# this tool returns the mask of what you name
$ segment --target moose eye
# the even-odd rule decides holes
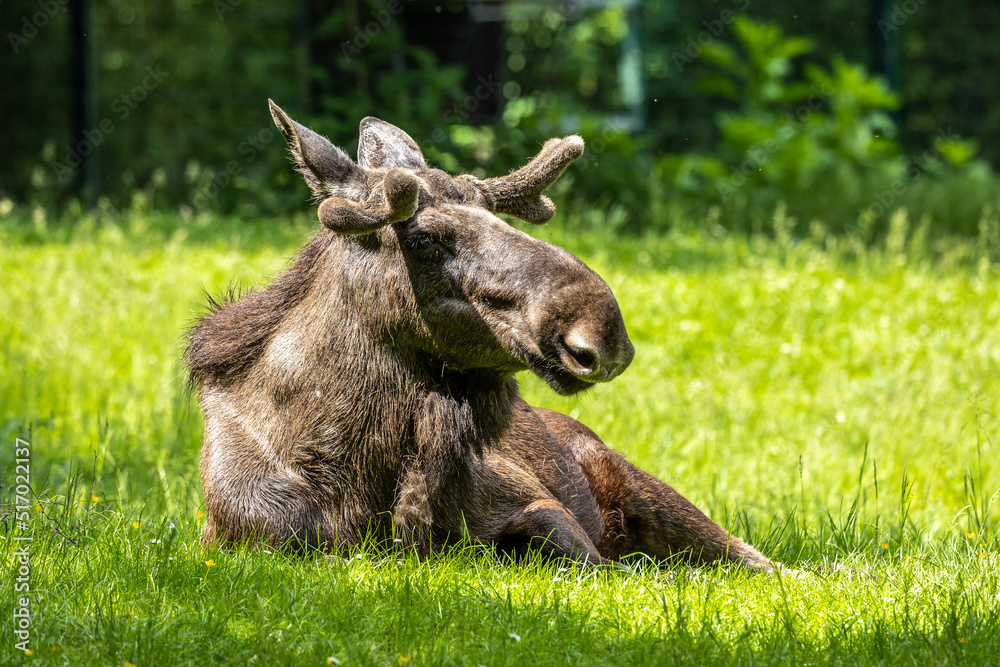
[[[413,246],[417,249],[428,249],[438,244],[434,237],[428,234],[418,234],[413,241]]]
[[[450,249],[440,238],[428,233],[419,233],[412,236],[409,243],[410,247],[415,250],[422,251],[434,250],[451,253]]]

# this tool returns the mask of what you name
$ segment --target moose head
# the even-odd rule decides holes
[[[614,296],[603,280],[571,254],[521,232],[497,216],[504,213],[534,224],[546,223],[555,212],[551,200],[542,194],[585,149],[579,135],[549,140],[526,166],[503,177],[481,180],[470,175],[454,176],[428,166],[417,143],[403,130],[370,116],[361,121],[357,163],[325,138],[298,123],[270,101],[272,117],[288,143],[295,165],[320,203],[318,216],[325,228],[344,238],[341,251],[352,258],[340,264],[350,292],[367,301],[357,310],[367,329],[389,336],[412,364],[506,376],[528,368],[561,394],[571,394],[619,376],[635,355]]]

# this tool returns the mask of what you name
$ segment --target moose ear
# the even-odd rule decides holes
[[[359,132],[358,163],[365,168],[400,168],[418,170],[423,170],[428,168],[419,146],[406,132],[391,124],[373,117],[365,117],[360,124]]]
[[[317,198],[324,199],[333,196],[359,201],[364,195],[364,172],[351,159],[346,152],[335,146],[327,139],[293,120],[270,99],[269,106],[275,124],[285,138],[297,168]]]

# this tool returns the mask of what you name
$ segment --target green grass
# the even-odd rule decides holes
[[[15,210],[0,217],[0,419],[3,502],[13,502],[14,437],[29,439],[34,503],[30,565],[31,657],[13,648],[14,576],[15,529],[8,504],[0,525],[2,664],[288,664],[469,664],[1000,664],[1000,462],[996,450],[1000,421],[1000,267],[993,238],[931,243],[898,218],[891,237],[874,249],[817,231],[811,239],[795,242],[781,233],[750,237],[724,234],[705,221],[675,234],[639,239],[578,231],[572,223],[533,230],[581,256],[606,278],[617,294],[638,354],[624,377],[579,398],[559,398],[532,377],[521,378],[528,400],[578,417],[633,462],[661,477],[728,527],[782,562],[809,570],[834,560],[855,569],[855,576],[755,577],[736,571],[641,566],[630,576],[596,573],[548,562],[509,566],[474,546],[426,560],[364,547],[351,559],[299,560],[257,549],[201,550],[197,545],[203,507],[197,471],[202,421],[183,385],[179,337],[208,292],[218,294],[233,280],[256,285],[278,272],[311,232],[309,220],[191,219],[145,212],[56,223],[37,212]]]

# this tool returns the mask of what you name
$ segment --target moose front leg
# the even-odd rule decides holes
[[[501,548],[508,546],[515,546],[519,552],[523,549],[541,553],[547,557],[566,558],[588,565],[611,569],[624,569],[617,562],[602,557],[596,546],[572,514],[557,500],[550,498],[542,498],[531,502],[521,511],[507,527],[497,541]]]

